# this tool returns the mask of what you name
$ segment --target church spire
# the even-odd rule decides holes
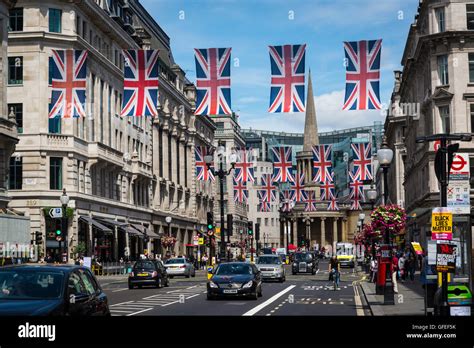
[[[311,76],[311,72],[309,69],[308,88],[306,107],[304,136],[303,152],[312,151],[312,146],[319,144],[318,130],[317,126],[316,115],[315,107]]]

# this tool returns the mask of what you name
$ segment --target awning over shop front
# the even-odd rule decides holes
[[[99,222],[88,216],[80,216],[79,219],[96,228],[100,230],[105,233],[112,233],[112,230],[108,227]]]
[[[145,233],[151,238],[158,239],[160,238],[158,234],[157,234],[151,230],[142,225],[138,224],[129,224],[132,226],[142,234],[144,235]]]
[[[120,228],[122,228],[129,225],[127,224],[129,223],[117,221],[112,219],[104,218],[98,218],[96,219],[102,223],[103,223],[114,226],[114,227],[116,226]]]
[[[133,236],[137,236],[141,237],[143,236],[141,232],[134,228],[130,226],[122,226],[124,227],[119,227],[130,235]]]

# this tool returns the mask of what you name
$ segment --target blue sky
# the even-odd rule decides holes
[[[291,132],[302,132],[304,127],[304,113],[268,114],[270,86],[270,66],[268,45],[294,44],[306,43],[306,72],[311,69],[319,130],[326,131],[367,125],[384,120],[384,114],[380,110],[366,111],[342,111],[345,83],[345,77],[343,41],[382,39],[381,88],[381,102],[387,104],[393,87],[393,70],[401,69],[400,63],[408,31],[417,9],[418,0],[226,0],[139,0],[170,37],[173,57],[187,74],[188,79],[195,82],[194,48],[232,47],[232,60],[238,59],[238,66],[231,65],[232,109],[239,114],[241,127]]]

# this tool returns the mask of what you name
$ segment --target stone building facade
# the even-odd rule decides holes
[[[42,231],[46,252],[57,254],[59,250],[53,233],[58,223],[48,216],[48,208],[58,206],[63,187],[70,198],[69,209],[68,247],[70,256],[80,241],[86,246],[85,254],[108,260],[129,256],[135,258],[145,250],[162,255],[167,251],[182,254],[192,252],[185,246],[191,244],[197,229],[204,223],[202,211],[212,206],[212,187],[200,187],[195,181],[194,168],[194,143],[212,144],[215,125],[208,119],[202,118],[197,121],[193,114],[195,91],[180,67],[174,62],[170,47],[170,39],[137,0],[89,1],[77,2],[54,1],[41,2],[25,0],[17,1],[14,15],[22,17],[22,25],[10,30],[8,56],[12,62],[19,61],[20,65],[8,89],[8,102],[17,114],[21,111],[23,127],[16,153],[20,160],[15,169],[16,177],[10,176],[10,181],[19,183],[11,192],[14,199],[10,205],[15,209],[28,212],[31,217],[31,232]],[[48,106],[51,92],[49,74],[49,58],[53,49],[88,49],[87,74],[87,118],[69,119],[48,119]],[[158,117],[120,117],[123,89],[123,64],[122,49],[159,49],[159,87]],[[177,243],[171,248],[161,248],[160,238],[163,234],[177,237]],[[173,218],[170,225],[165,220],[167,216]]]

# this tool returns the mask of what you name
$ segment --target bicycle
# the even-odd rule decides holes
[[[332,274],[333,286],[333,290],[336,291],[338,287],[338,283],[340,279],[340,274],[338,270],[333,269],[330,271],[334,274]]]

